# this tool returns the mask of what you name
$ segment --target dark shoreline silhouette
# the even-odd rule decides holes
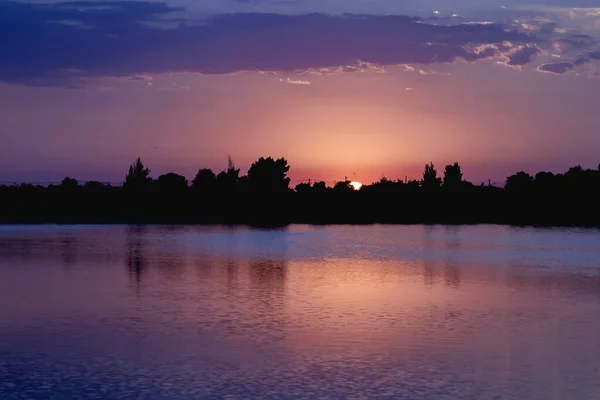
[[[432,162],[426,166],[421,181],[393,181],[386,178],[355,191],[346,179],[329,188],[324,182],[302,183],[291,189],[288,176],[289,166],[284,158],[274,159],[269,157],[260,159],[251,166],[246,176],[241,176],[230,158],[226,170],[216,174],[208,169],[200,169],[190,185],[185,177],[170,172],[152,180],[150,172],[139,159],[132,164],[122,186],[113,186],[93,181],[80,186],[75,179],[65,178],[60,185],[40,186],[25,184],[18,186],[0,186],[0,224],[54,223],[65,224],[133,224],[152,223],[231,224],[262,226],[281,226],[293,223],[320,224],[501,224],[520,225],[600,227],[600,170],[585,170],[578,166],[562,174],[542,172],[532,176],[524,172],[519,172],[507,178],[505,187],[476,186],[464,180],[458,163],[446,166],[443,177],[439,177]]]

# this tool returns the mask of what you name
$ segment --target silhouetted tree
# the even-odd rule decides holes
[[[150,177],[150,170],[144,166],[139,156],[136,161],[131,165],[130,165],[128,173],[126,176],[124,184],[124,188],[137,190],[147,188],[153,180]]]
[[[562,189],[573,193],[590,194],[590,193],[600,191],[599,175],[597,171],[589,169],[585,170],[580,166],[571,167],[564,175],[566,187]]]
[[[108,188],[109,185],[107,185],[101,182],[97,181],[88,181],[83,185],[84,190],[89,191],[99,192],[107,188]]]
[[[454,164],[446,166],[444,172],[443,184],[445,188],[450,189],[456,189],[461,188],[463,183],[462,179],[463,175],[459,164],[456,161]]]
[[[254,190],[261,192],[284,192],[288,190],[290,179],[287,175],[290,167],[284,157],[276,160],[270,157],[265,158],[261,157],[255,162],[251,166],[248,172],[248,179],[250,187]]]
[[[505,184],[505,188],[507,191],[518,192],[526,191],[531,189],[534,177],[523,171],[517,173],[508,177]]]
[[[75,190],[79,187],[77,179],[73,179],[69,177],[65,177],[62,181],[60,186],[61,190]]]
[[[585,176],[585,172],[581,166],[577,165],[578,166],[571,167],[564,175],[567,181],[569,186],[572,188],[579,185],[584,184]]]
[[[346,181],[340,181],[335,184],[333,188],[334,192],[341,193],[347,193],[355,191],[354,187],[350,184],[352,182],[348,180],[344,180]]]
[[[399,180],[393,181],[386,177],[382,177],[379,181],[375,182],[370,185],[363,185],[360,190],[363,192],[374,193],[385,193],[402,192],[406,190],[406,185],[403,181]]]
[[[551,172],[541,171],[542,172],[538,172],[535,176],[535,180],[537,181],[544,182],[551,182],[553,179],[555,175]]]
[[[437,178],[437,171],[434,166],[432,162],[425,165],[423,176],[421,183],[421,186],[426,189],[435,189],[441,187],[441,178]]]
[[[224,191],[228,192],[235,191],[239,177],[239,173],[240,169],[236,169],[232,158],[228,155],[228,166],[227,170],[219,173],[216,178],[217,189],[220,191]]]
[[[308,193],[312,191],[312,187],[310,183],[301,183],[295,186],[295,191],[299,193]]]
[[[556,180],[555,175],[551,172],[541,171],[536,174],[534,179],[536,190],[547,191],[552,190]]]
[[[331,189],[329,189],[326,185],[326,182],[322,181],[317,181],[319,182],[315,182],[312,187],[312,191],[315,193],[324,193]]]
[[[249,180],[247,175],[242,175],[244,176],[239,177],[236,185],[237,191],[242,192],[247,192],[251,190]]]
[[[420,182],[417,180],[409,180],[407,184],[407,189],[412,192],[417,191],[420,187]]]
[[[187,179],[183,176],[175,173],[168,173],[166,174],[160,175],[155,183],[159,191],[164,193],[171,192],[176,192],[180,193],[185,191],[189,188]]]
[[[208,192],[214,189],[216,184],[216,176],[211,169],[204,168],[199,170],[196,175],[192,181],[192,188],[195,190]]]
[[[467,196],[447,196],[441,191],[435,195],[441,183],[431,162],[426,166],[422,181],[413,180],[406,183],[385,178],[364,187],[356,194],[348,179],[338,183],[332,189],[323,182],[296,185],[296,193],[287,194],[283,202],[279,196],[266,196],[258,201],[246,193],[258,190],[270,192],[289,187],[286,163],[276,168],[277,160],[263,158],[255,163],[249,176],[241,176],[230,157],[227,168],[217,177],[209,170],[199,170],[194,179],[197,188],[206,187],[206,193],[215,192],[220,196],[204,196],[200,202],[187,195],[188,187],[185,177],[172,173],[161,175],[153,185],[148,171],[138,159],[129,169],[123,188],[91,181],[80,187],[74,179],[66,178],[59,185],[35,186],[31,184],[0,186],[0,223],[40,222],[95,223],[101,222],[136,223],[168,222],[276,224],[297,223],[496,223],[547,225],[571,225],[600,227],[600,215],[597,211],[600,200],[600,170],[586,169],[576,166],[561,174],[542,171],[533,177],[522,171],[507,178],[505,188],[486,186],[476,187],[462,179],[462,173],[457,164],[447,166],[444,175],[444,188],[460,184]],[[426,192],[428,196],[420,196],[418,192]]]
[[[105,183],[97,181],[87,181],[82,187],[82,192],[84,193],[96,195],[104,195],[102,196],[108,195],[119,192],[121,188],[119,187],[114,187],[109,184],[111,183]],[[92,197],[97,200],[104,197]]]

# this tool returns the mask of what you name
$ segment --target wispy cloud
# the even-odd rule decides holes
[[[420,75],[429,75],[435,73],[432,71],[427,71],[422,68],[420,68],[405,64],[400,65],[400,67],[402,67],[404,72],[417,73]]]
[[[130,77],[131,80],[135,80],[144,82],[147,86],[153,86],[153,78],[151,75],[145,74],[140,74]]]
[[[357,61],[356,63],[351,65],[337,66],[332,66],[317,68],[309,68],[305,70],[298,70],[294,72],[298,75],[314,75],[318,76],[331,75],[336,75],[344,73],[366,72],[377,73],[385,73],[385,67],[383,66],[368,62],[362,61]]]
[[[311,85],[311,82],[306,80],[294,80],[288,77],[287,79],[280,78],[279,81],[282,82],[290,84],[299,85]]]
[[[64,19],[62,20],[50,20],[46,22],[48,23],[52,23],[56,24],[69,26],[82,29],[93,29],[93,27],[89,25],[87,25],[83,22],[78,20],[70,19]]]

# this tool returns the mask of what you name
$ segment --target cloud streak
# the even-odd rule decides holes
[[[0,81],[32,85],[84,85],[87,78],[98,76],[146,76],[150,74],[173,72],[193,72],[205,74],[228,74],[242,71],[315,72],[324,71],[351,72],[382,69],[386,65],[447,63],[459,60],[473,61],[498,55],[498,49],[493,47],[507,41],[525,46],[523,52],[514,55],[509,61],[521,66],[530,61],[536,52],[526,45],[533,39],[529,35],[509,29],[499,24],[462,24],[449,26],[437,25],[421,19],[406,16],[340,15],[311,14],[305,15],[258,14],[230,14],[213,16],[195,25],[172,15],[185,10],[161,3],[117,1],[101,2],[84,1],[51,4],[0,3]],[[468,52],[467,47],[489,45],[488,49],[480,53]],[[171,24],[172,28],[166,29],[163,24]]]
[[[311,82],[306,80],[294,80],[288,77],[287,79],[280,78],[279,81],[282,82],[290,84],[299,85],[311,85]]]

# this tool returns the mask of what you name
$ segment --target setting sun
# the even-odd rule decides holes
[[[362,186],[362,184],[360,182],[352,181],[351,183],[350,181],[350,185],[354,188],[352,189],[359,190]]]

